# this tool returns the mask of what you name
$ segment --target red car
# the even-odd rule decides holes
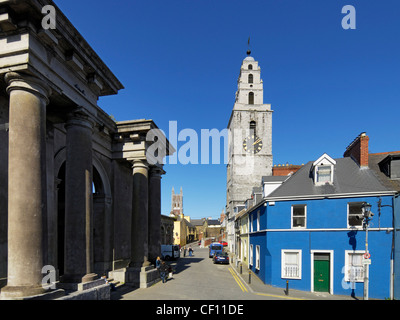
[[[228,244],[228,243],[224,241],[222,241],[218,242],[224,246],[227,246]]]

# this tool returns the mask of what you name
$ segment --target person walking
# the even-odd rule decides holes
[[[161,262],[161,258],[158,256],[156,260],[156,268],[159,272],[160,271],[159,268],[160,270]]]
[[[192,256],[193,252],[193,248],[192,250],[191,246],[189,246],[189,256]]]
[[[166,265],[165,261],[162,261],[160,267],[160,276],[162,280],[163,283],[165,283],[167,279],[167,275],[169,268],[167,264]]]
[[[184,258],[186,255],[186,253],[187,249],[185,245],[183,249],[184,253]]]

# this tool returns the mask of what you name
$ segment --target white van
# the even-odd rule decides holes
[[[180,257],[180,253],[179,246],[177,245],[161,245],[161,251],[162,259],[167,261],[172,259],[176,259]]]

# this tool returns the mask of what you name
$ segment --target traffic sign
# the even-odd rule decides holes
[[[362,262],[362,264],[366,265],[370,265],[371,263],[371,259],[363,259]]]
[[[367,253],[364,254],[364,259],[370,259],[371,255],[371,254],[367,252]]]

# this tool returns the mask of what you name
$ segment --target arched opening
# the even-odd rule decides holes
[[[256,123],[255,121],[251,121],[250,124],[250,135],[252,135],[256,136]]]
[[[253,70],[253,68],[252,64],[249,64],[248,66],[248,70]]]
[[[248,83],[251,84],[253,83],[253,76],[254,75],[250,74],[248,76]]]
[[[107,270],[106,247],[105,249],[106,244],[105,241],[107,228],[111,227],[106,225],[106,196],[104,191],[104,187],[101,176],[95,166],[93,166],[93,238],[94,258],[94,272],[101,276],[106,275]]]
[[[255,93],[251,92],[249,94],[249,104],[252,105],[254,104],[254,94]]]
[[[104,178],[104,171],[102,176],[99,171],[103,168],[97,169],[95,165],[93,167],[92,187],[93,197],[93,226],[93,248],[94,272],[100,275],[105,275],[110,269],[112,257],[110,255],[110,222],[109,224],[111,205],[111,196],[106,184],[108,182],[103,182]],[[57,204],[57,265],[59,276],[64,275],[64,263],[65,241],[65,181],[66,165],[65,160],[60,167],[57,176],[58,181]]]

